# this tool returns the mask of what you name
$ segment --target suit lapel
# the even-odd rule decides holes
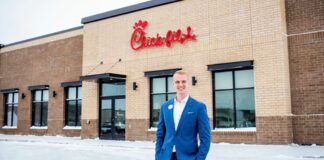
[[[178,126],[177,131],[180,129],[184,122],[187,116],[188,111],[190,111],[192,107],[192,100],[190,96],[189,96],[188,100],[184,109],[181,115],[181,118],[180,118]]]
[[[172,103],[169,104],[167,108],[168,118],[169,116],[170,122],[171,124],[169,125],[173,126],[171,128],[174,133],[175,131],[174,116],[173,117],[174,111],[174,101],[173,99]],[[171,104],[172,106],[172,107],[170,110],[169,107]]]

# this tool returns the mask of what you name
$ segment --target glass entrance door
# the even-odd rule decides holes
[[[101,112],[100,138],[103,139],[124,140],[125,138],[125,98],[121,97],[112,97],[110,98],[101,100],[102,105]]]
[[[125,139],[125,81],[117,80],[102,80],[101,84],[100,113],[100,117],[99,134],[100,139],[123,140]]]

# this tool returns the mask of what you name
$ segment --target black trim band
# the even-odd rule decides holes
[[[228,63],[216,64],[208,65],[208,70],[211,71],[225,70],[228,69],[237,69],[242,68],[253,67],[253,61],[251,60],[252,61],[248,61],[234,62]]]
[[[49,87],[49,85],[36,85],[34,86],[28,86],[28,90],[33,91],[33,90],[37,90],[48,89]]]
[[[166,76],[172,75],[177,71],[183,69],[181,68],[178,68],[174,69],[164,70],[150,71],[144,72],[144,76],[147,77],[151,77]]]
[[[19,91],[19,88],[11,88],[7,89],[1,89],[0,92],[4,93],[8,93],[17,92]]]
[[[80,81],[90,80],[99,79],[107,78],[118,79],[126,79],[126,75],[115,74],[111,73],[106,73],[102,74],[98,74],[90,75],[82,76],[80,77]]]
[[[81,23],[84,24],[109,18],[125,14],[142,10],[159,6],[171,3],[181,1],[179,0],[152,0],[150,1],[149,1],[133,5],[110,11],[83,18],[82,17]]]
[[[64,87],[62,88],[67,87],[74,87],[81,86],[82,85],[82,81],[75,81],[73,82],[63,82],[61,83],[61,87]]]

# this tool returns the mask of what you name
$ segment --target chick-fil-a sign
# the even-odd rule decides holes
[[[188,40],[196,40],[196,35],[192,34],[191,31],[191,27],[189,26],[187,27],[186,32],[185,32],[180,29],[179,29],[175,31],[170,30],[166,32],[165,36],[161,36],[158,32],[155,37],[148,37],[146,36],[146,32],[144,31],[145,27],[149,24],[147,23],[149,22],[140,20],[139,21],[135,23],[133,27],[134,31],[133,32],[130,40],[130,44],[132,49],[137,50],[148,47],[159,46],[167,45],[165,46],[170,47],[171,47],[172,43],[178,42],[182,44],[186,42]]]

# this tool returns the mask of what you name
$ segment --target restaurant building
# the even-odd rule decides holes
[[[80,136],[84,138],[94,138],[120,140],[155,140],[156,128],[161,104],[175,96],[175,91],[172,86],[172,74],[179,69],[188,73],[190,95],[206,104],[210,122],[213,142],[248,143],[275,144],[297,143],[302,144],[324,144],[324,21],[323,17],[324,5],[321,0],[264,0],[260,1],[248,0],[155,0],[83,18],[82,26],[7,45],[0,49],[0,134],[16,134]]]

